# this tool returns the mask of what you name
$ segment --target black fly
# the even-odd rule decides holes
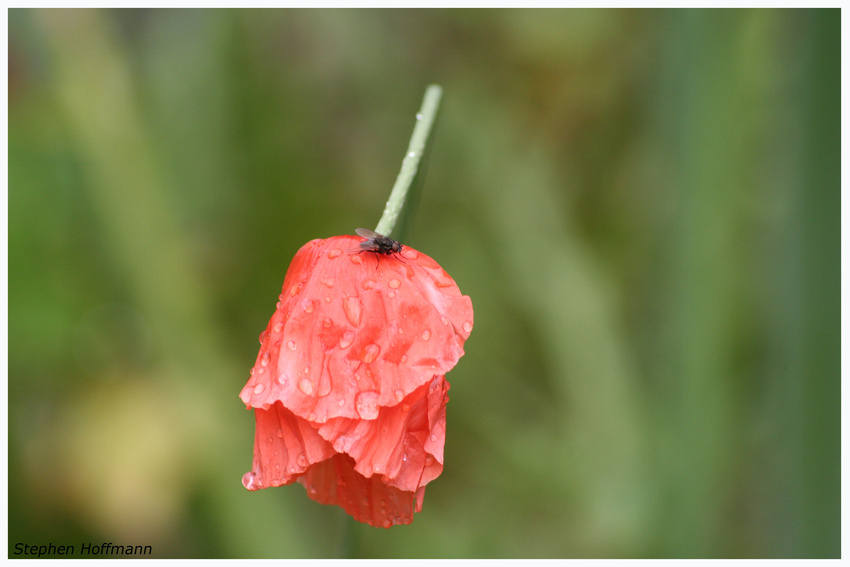
[[[368,251],[386,255],[396,254],[400,255],[403,248],[403,245],[397,241],[368,229],[358,227],[355,231],[357,235],[367,240],[360,242],[359,249],[357,252]]]

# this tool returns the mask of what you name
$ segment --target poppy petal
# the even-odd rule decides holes
[[[253,470],[243,476],[243,485],[250,490],[256,490],[268,487],[290,484],[312,464],[326,460],[336,453],[333,448],[307,421],[294,415],[278,402],[266,410],[255,409],[256,428]]]
[[[437,263],[426,255],[405,246],[403,258],[380,256],[370,252],[358,255],[343,253],[361,242],[357,237],[340,236],[308,243],[296,255],[287,273],[278,307],[262,337],[262,345],[250,379],[240,395],[248,407],[265,408],[279,400],[296,415],[321,424],[332,418],[375,419],[378,407],[393,406],[435,375],[445,375],[463,354],[463,343],[471,331],[473,319],[471,302]],[[367,257],[374,256],[375,265]]]
[[[414,512],[421,511],[424,487],[415,493],[406,492],[383,483],[376,477],[367,478],[355,471],[353,459],[347,455],[339,454],[310,468],[298,481],[306,487],[308,496],[319,503],[337,505],[341,507],[356,520],[377,527],[387,528],[399,524],[407,524],[412,521]]]
[[[335,451],[353,456],[356,471],[366,477],[379,476],[384,483],[412,493],[441,474],[443,463],[443,447],[445,439],[445,408],[448,385],[443,376],[435,376],[430,384],[423,385],[395,406],[381,408],[376,420],[357,420],[338,418],[321,425],[318,431],[322,437],[332,443]]]

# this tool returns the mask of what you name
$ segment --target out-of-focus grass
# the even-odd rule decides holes
[[[610,10],[10,10],[9,23],[9,545],[106,541],[152,546],[157,557],[836,557],[839,553],[839,208],[840,13],[836,10],[634,11]],[[251,461],[254,421],[238,399],[290,258],[302,243],[375,223],[397,172],[425,86],[436,81],[445,91],[433,152],[409,243],[437,258],[473,301],[477,323],[452,382],[445,473],[428,487],[424,508],[411,525],[383,531],[354,523],[338,510],[310,502],[299,485],[248,494],[239,482]]]

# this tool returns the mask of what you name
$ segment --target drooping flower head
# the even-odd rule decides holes
[[[260,338],[261,347],[249,380],[239,396],[255,412],[256,426],[253,468],[242,480],[249,491],[301,481],[310,498],[322,503],[339,505],[358,520],[381,528],[412,521],[414,510],[421,511],[425,485],[442,473],[448,383],[443,376],[458,362],[473,325],[472,300],[462,295],[453,279],[431,258],[405,245],[402,254],[380,255],[369,251],[355,253],[363,239],[346,235],[308,242],[295,255],[286,274],[276,310]]]

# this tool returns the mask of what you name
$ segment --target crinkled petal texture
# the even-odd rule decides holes
[[[473,326],[471,299],[462,295],[452,278],[431,258],[406,246],[402,253],[386,256],[366,251],[355,254],[362,239],[353,235],[311,241],[297,252],[286,275],[277,309],[260,337],[261,349],[241,398],[256,414],[256,431],[253,469],[242,478],[249,491],[299,481],[315,501],[341,506],[357,520],[382,527],[412,522],[413,510],[420,511],[425,485],[442,472],[445,435],[445,407],[449,385],[443,378],[463,354],[463,345]]]

